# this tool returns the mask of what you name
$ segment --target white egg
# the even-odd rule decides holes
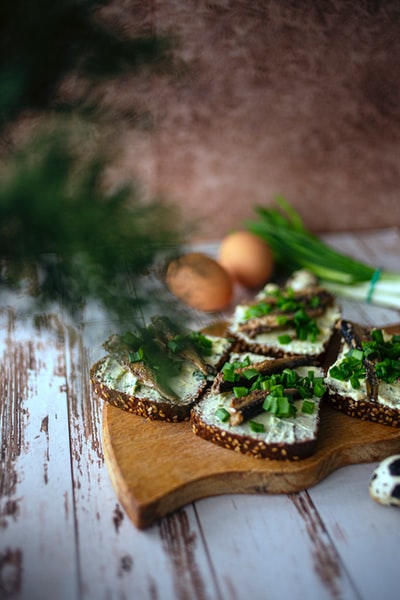
[[[396,455],[390,456],[380,462],[373,472],[369,485],[369,492],[372,499],[381,504],[396,506],[400,506],[400,454]]]

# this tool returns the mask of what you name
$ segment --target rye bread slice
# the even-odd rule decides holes
[[[181,377],[171,380],[171,384],[177,393],[178,397],[176,401],[163,397],[161,393],[154,389],[137,381],[128,368],[119,364],[117,359],[110,356],[105,356],[91,367],[90,374],[90,379],[93,389],[97,396],[112,405],[131,413],[153,420],[161,420],[169,422],[176,422],[188,420],[192,406],[212,383],[215,374],[228,357],[233,342],[229,339],[221,336],[207,335],[212,344],[212,349],[209,355],[204,357],[205,362],[209,365],[210,372],[208,376],[204,376],[192,363],[187,362]]]
[[[369,389],[366,378],[360,378],[359,385],[355,390],[350,381],[342,381],[331,376],[331,370],[341,364],[350,350],[352,345],[342,337],[337,355],[327,371],[325,382],[327,388],[326,397],[326,402],[334,408],[351,417],[395,427],[400,427],[400,379],[389,383],[385,382],[374,376],[374,380],[377,384],[377,398],[372,398]],[[367,338],[375,328],[362,327],[350,322],[346,324],[355,327],[364,333]],[[391,340],[393,334],[384,329],[380,329],[386,341]],[[395,360],[400,361],[400,356]]]
[[[303,400],[299,399],[295,403],[297,410],[296,416],[282,418],[263,411],[252,419],[264,425],[264,431],[256,432],[251,429],[250,419],[238,424],[232,424],[231,420],[221,421],[217,412],[221,408],[231,412],[231,403],[235,396],[233,391],[215,392],[208,390],[198,403],[193,406],[190,417],[191,428],[194,433],[205,440],[227,449],[232,450],[260,459],[291,460],[298,460],[308,457],[315,451],[320,421],[319,415],[321,399],[316,397],[311,398],[315,405],[314,410],[311,414],[303,413],[301,409]],[[305,375],[310,370],[314,370],[318,377],[323,376],[323,370],[311,365],[294,369],[300,374]]]
[[[259,305],[276,293],[287,294],[289,289],[287,285],[280,287],[274,284],[269,284],[249,303],[240,303],[236,306],[233,314],[227,325],[227,333],[235,342],[234,349],[238,352],[250,352],[278,358],[288,356],[307,356],[312,360],[322,362],[333,337],[336,325],[341,315],[341,309],[336,299],[316,285],[309,285],[303,289],[298,287],[295,293],[309,296],[323,294],[329,300],[313,318],[318,329],[317,336],[308,335],[306,339],[299,338],[295,327],[291,321],[292,314],[287,314],[279,308],[274,309],[265,319],[278,319],[288,316],[288,324],[264,330],[257,331],[257,317],[249,317],[249,305]],[[282,341],[282,337],[286,337],[286,341]],[[314,311],[309,309],[310,314]]]

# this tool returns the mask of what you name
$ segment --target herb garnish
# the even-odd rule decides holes
[[[233,382],[239,379],[239,375],[234,372],[238,369],[246,368],[251,366],[250,359],[247,355],[243,361],[237,361],[227,362],[223,365],[222,370],[224,377],[225,381]],[[246,371],[242,374],[245,375]],[[258,370],[257,372],[254,374],[258,374]]]
[[[0,290],[22,291],[31,301],[25,308],[32,314],[60,303],[60,310],[80,321],[82,309],[93,302],[119,321],[142,322],[143,310],[156,313],[161,305],[165,314],[167,295],[149,294],[149,271],[169,247],[176,253],[186,237],[183,223],[176,209],[160,197],[146,198],[139,181],[118,181],[108,174],[115,168],[122,129],[128,124],[141,127],[153,119],[148,108],[107,101],[109,85],[143,72],[160,72],[173,78],[177,65],[173,53],[175,42],[170,34],[145,32],[133,35],[125,30],[120,19],[111,19],[104,0],[42,0],[38,3],[27,0],[2,0],[0,7],[1,34],[0,57],[0,132],[1,140],[0,239]],[[175,316],[181,322],[181,312]]]
[[[230,414],[225,408],[221,407],[216,410],[215,415],[221,422],[225,422],[229,420]]]
[[[243,317],[247,320],[273,314],[276,315],[276,323],[278,327],[286,327],[295,329],[297,339],[303,341],[309,340],[313,343],[320,331],[315,319],[309,316],[306,310],[318,307],[320,300],[317,296],[312,296],[307,300],[301,300],[297,299],[294,291],[292,288],[278,289],[266,292],[266,298],[271,297],[273,302],[263,299],[246,309]],[[282,344],[287,344],[291,342],[293,337],[286,333],[278,336],[278,341]]]
[[[233,387],[233,392],[236,398],[242,398],[256,390],[263,390],[268,392],[262,406],[263,411],[271,413],[280,418],[292,417],[296,416],[297,410],[295,400],[303,400],[301,411],[306,414],[312,414],[316,405],[312,398],[321,398],[326,389],[323,377],[316,376],[314,370],[309,370],[307,374],[303,376],[293,369],[287,368],[281,372],[268,375],[263,375],[251,367],[249,356],[242,361],[235,361],[231,363],[226,363],[223,368],[224,377],[233,383],[240,380],[240,385]],[[248,372],[248,384],[243,384],[243,375]],[[249,367],[248,371],[241,371],[241,374],[235,373],[235,369],[241,369]],[[249,421],[250,427],[255,431],[251,422]],[[221,419],[220,414],[215,414]]]
[[[174,377],[181,373],[184,363],[193,363],[194,370],[193,374],[199,378],[204,378],[207,373],[207,367],[203,360],[202,356],[211,354],[213,341],[201,333],[183,330],[175,334],[174,324],[163,318],[154,318],[148,326],[140,328],[135,332],[129,331],[119,336],[112,336],[104,344],[105,349],[120,362],[135,371],[141,370],[140,362],[145,369],[147,376],[160,382],[166,384]]]
[[[378,379],[387,383],[392,383],[400,378],[400,335],[394,335],[386,341],[381,330],[373,330],[371,333],[371,340],[361,342],[361,349],[350,349],[340,363],[331,367],[329,371],[329,376],[340,381],[349,381],[353,389],[358,389],[362,380],[366,378],[366,371],[363,360],[367,359],[374,362],[376,375]]]
[[[191,347],[195,348],[198,353],[202,356],[210,356],[212,353],[212,340],[199,332],[190,332],[188,333],[176,335],[168,341],[168,349],[174,353],[178,354],[185,350],[186,348]]]
[[[142,362],[158,372],[159,376],[168,379],[180,373],[183,360],[181,356],[173,352],[168,352],[165,347],[161,345],[157,339],[153,334],[151,327],[143,328],[139,335],[128,332],[121,337],[121,341],[126,345],[130,362]]]

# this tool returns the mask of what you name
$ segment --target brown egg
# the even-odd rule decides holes
[[[265,284],[272,275],[274,267],[274,259],[272,251],[268,245],[259,237],[246,230],[238,230],[227,235],[221,242],[218,254],[218,261],[232,277],[236,281],[242,285],[249,288],[256,288]]]
[[[220,264],[205,254],[197,252],[193,252],[181,256],[171,261],[167,267],[166,278],[167,286],[174,295],[191,307],[206,312],[212,312],[222,310],[230,304],[233,294],[233,283],[231,277]]]

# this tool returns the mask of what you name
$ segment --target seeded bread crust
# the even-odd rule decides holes
[[[191,411],[190,422],[193,433],[207,441],[227,449],[232,450],[260,459],[285,460],[297,461],[308,457],[314,453],[317,441],[316,436],[300,442],[268,444],[262,440],[256,439],[250,436],[237,434],[226,431],[215,424],[206,423],[202,418],[201,410],[197,404]]]
[[[236,333],[234,333],[228,329],[228,336],[234,340],[233,347],[233,351],[240,353],[248,352],[274,358],[290,358],[303,355],[303,353],[288,353],[279,348],[270,345],[262,344],[256,342],[252,343],[247,342]],[[322,352],[318,355],[310,355],[310,359],[316,363],[321,364],[324,362],[327,350],[331,343],[334,331],[332,333],[332,337],[325,342]]]
[[[186,401],[182,401],[176,404],[166,400],[156,400],[143,396],[134,396],[115,389],[111,388],[104,384],[101,377],[101,369],[106,359],[107,358],[103,358],[93,365],[90,371],[90,379],[93,390],[97,396],[112,405],[133,414],[152,420],[159,420],[173,423],[183,421],[189,421],[191,408],[205,390],[208,384],[206,380],[200,384],[196,394]]]
[[[232,332],[228,328],[228,334],[234,341],[233,350],[238,353],[251,352],[253,353],[275,358],[279,358],[287,356],[291,356],[284,353],[283,351],[276,348],[267,346],[263,344],[254,343],[250,344],[240,338],[240,336]]]
[[[394,427],[400,427],[400,411],[377,402],[366,400],[354,400],[353,398],[336,394],[329,390],[325,397],[326,402],[334,408],[351,417],[357,418],[361,420],[373,422]]]

